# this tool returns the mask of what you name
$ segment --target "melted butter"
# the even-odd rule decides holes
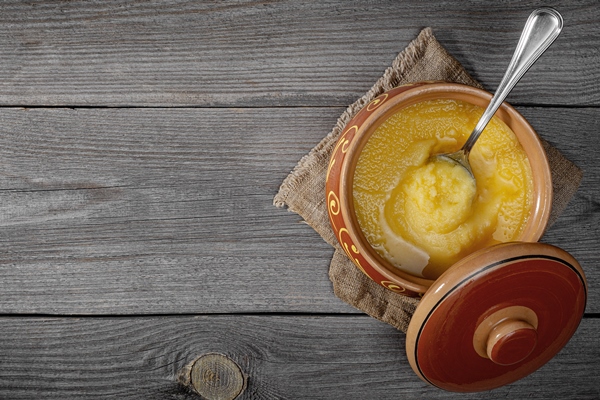
[[[354,176],[354,199],[357,218],[365,236],[375,250],[394,265],[414,275],[435,279],[455,262],[477,249],[494,244],[518,239],[528,219],[531,207],[532,180],[530,167],[525,153],[510,129],[496,117],[491,120],[471,152],[470,161],[476,181],[476,185],[466,170],[447,161],[428,162],[431,154],[456,151],[467,138],[483,110],[467,103],[451,100],[435,100],[416,104],[406,108],[393,115],[376,130],[361,153]]]

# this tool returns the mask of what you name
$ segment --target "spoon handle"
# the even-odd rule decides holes
[[[563,26],[563,20],[560,14],[554,9],[545,7],[534,10],[530,15],[526,23],[510,63],[490,103],[462,149],[468,155],[478,138],[506,97],[516,84],[535,62],[555,40],[559,35]]]

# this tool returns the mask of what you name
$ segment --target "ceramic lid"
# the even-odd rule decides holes
[[[424,381],[446,390],[464,392],[489,390],[513,382],[530,374],[550,360],[569,340],[579,325],[585,308],[587,293],[585,276],[579,264],[570,254],[556,247],[540,243],[506,243],[487,248],[474,253],[451,267],[429,288],[415,311],[408,328],[406,346],[408,359],[413,369]]]

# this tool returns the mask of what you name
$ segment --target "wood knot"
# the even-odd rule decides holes
[[[199,395],[208,400],[233,400],[242,393],[246,385],[246,380],[240,367],[232,360],[224,355],[216,353],[209,353],[200,357],[193,362],[190,373],[190,384]]]

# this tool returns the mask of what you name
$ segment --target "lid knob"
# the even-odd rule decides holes
[[[535,328],[530,324],[522,320],[510,319],[501,322],[492,329],[488,337],[487,344],[487,355],[492,362],[501,365],[512,365],[524,360],[534,349],[537,343],[537,333]]]

